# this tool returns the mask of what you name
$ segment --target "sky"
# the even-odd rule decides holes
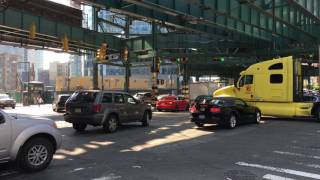
[[[43,56],[44,54],[44,60],[43,65],[44,67],[42,68],[47,69],[49,69],[49,66],[51,62],[58,61],[62,63],[65,62],[69,61],[70,55],[66,53],[57,53],[50,51],[44,51]]]
[[[67,62],[69,59],[70,55],[65,53],[57,53],[50,51],[44,51],[44,69],[49,69],[50,62],[58,61],[61,62]],[[68,0],[49,0],[60,4],[61,4],[69,6],[70,5],[70,1]]]

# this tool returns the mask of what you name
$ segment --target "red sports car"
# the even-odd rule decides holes
[[[180,111],[188,110],[189,106],[189,101],[188,101],[182,96],[178,96],[168,95],[170,96],[165,96],[158,100],[156,104],[156,109],[159,111],[165,110],[176,111]]]

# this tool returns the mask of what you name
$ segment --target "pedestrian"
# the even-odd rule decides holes
[[[41,94],[39,94],[36,99],[37,99],[38,106],[40,107],[40,104],[44,103],[43,102],[43,100],[41,96],[39,95]]]

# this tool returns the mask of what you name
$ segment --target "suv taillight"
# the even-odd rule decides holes
[[[220,113],[221,111],[221,109],[216,107],[212,108],[210,108],[210,112],[215,113]]]
[[[94,113],[98,113],[101,112],[102,108],[102,105],[100,104],[93,104],[92,109],[92,110]]]

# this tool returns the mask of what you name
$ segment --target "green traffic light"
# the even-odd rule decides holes
[[[223,57],[219,59],[221,60],[219,61],[224,62],[225,59]]]

